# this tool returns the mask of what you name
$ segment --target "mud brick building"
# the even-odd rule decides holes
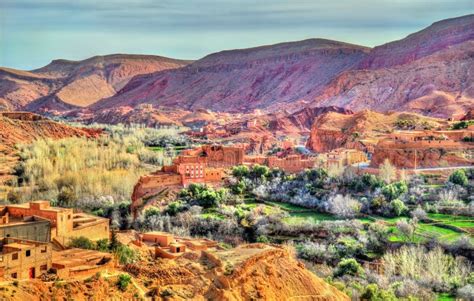
[[[65,246],[71,237],[85,236],[92,240],[96,240],[109,238],[109,220],[107,219],[81,213],[74,213],[72,208],[51,207],[49,201],[35,201],[33,202],[15,205],[7,205],[0,208],[0,212],[3,212],[3,217],[8,216],[8,219],[23,219],[29,217],[41,218],[47,220],[51,223],[51,239]]]
[[[52,267],[52,250],[49,243],[15,238],[3,238],[0,242],[0,278],[13,279],[31,279],[39,277],[43,273],[47,272]]]

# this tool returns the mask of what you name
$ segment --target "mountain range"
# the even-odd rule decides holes
[[[234,113],[247,113],[258,109],[268,112],[288,111],[295,112],[304,108],[333,106],[355,111],[369,109],[382,112],[397,111],[410,111],[438,117],[461,117],[474,106],[474,14],[437,22],[426,28],[403,39],[372,48],[323,39],[312,39],[246,49],[230,50],[214,53],[196,61],[178,60],[153,56],[115,55],[94,57],[83,61],[56,60],[44,67],[33,71],[24,71],[0,68],[0,108],[36,111],[86,111],[93,114],[101,114],[122,107],[133,108],[145,104],[155,107],[173,108],[192,111],[200,109]]]

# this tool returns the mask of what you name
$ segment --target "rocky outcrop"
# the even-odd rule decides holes
[[[246,300],[314,300],[329,301],[350,300],[350,298],[312,273],[292,257],[288,249],[282,246],[258,244],[241,245],[234,249],[213,251],[204,251],[200,254],[188,253],[175,260],[160,260],[148,264],[132,265],[125,267],[129,273],[138,279],[142,279],[150,284],[149,287],[156,287],[152,293],[156,296],[167,294],[172,300],[179,296],[186,299],[199,300],[225,300],[229,301]]]
[[[186,65],[190,62],[155,56],[137,55],[118,55],[97,56],[81,61],[55,60],[45,67],[30,71],[23,71],[6,68],[0,68],[0,109],[27,109],[36,112],[46,110],[67,110],[73,108],[88,106],[102,98],[109,97],[113,95],[122,88],[136,75],[146,74],[179,67]]]
[[[409,169],[418,168],[423,168],[463,166],[472,166],[474,163],[474,145],[466,142],[464,146],[454,147],[427,147],[405,148],[400,144],[384,142],[379,142],[379,144],[375,147],[370,166],[376,168],[387,159],[398,168],[405,168]]]
[[[358,149],[364,151],[371,151],[382,137],[394,130],[423,130],[428,128],[433,129],[447,126],[447,121],[440,119],[428,117],[413,113],[399,112],[381,113],[365,110],[352,114],[345,114],[334,112],[328,112],[317,117],[312,126],[309,140],[307,142],[307,147],[312,150],[318,152],[327,152],[339,147],[352,148]]]

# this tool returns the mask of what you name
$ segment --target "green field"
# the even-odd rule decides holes
[[[428,217],[436,221],[442,222],[443,224],[450,225],[462,228],[474,228],[474,219],[473,217],[463,216],[449,215],[447,214],[431,213],[427,215],[429,216]]]
[[[294,225],[295,224],[300,224],[306,222],[314,223],[318,223],[322,221],[333,221],[338,219],[335,216],[327,214],[314,212],[301,212],[297,213],[290,213],[290,216],[282,220],[286,223]]]

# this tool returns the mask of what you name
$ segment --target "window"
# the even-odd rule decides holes
[[[47,251],[47,246],[43,246],[40,251],[42,252],[40,253],[46,253]]]
[[[12,273],[11,276],[11,278],[16,279],[18,277],[17,274],[18,273]]]
[[[41,271],[46,271],[47,269],[47,265],[45,264],[46,265],[41,265],[40,268]]]
[[[69,221],[71,219],[71,215],[69,213],[68,218]]]
[[[26,257],[30,257],[31,255],[31,250],[26,250],[25,255],[26,253]]]
[[[12,253],[12,260],[18,260],[18,253],[14,253],[13,255]]]

